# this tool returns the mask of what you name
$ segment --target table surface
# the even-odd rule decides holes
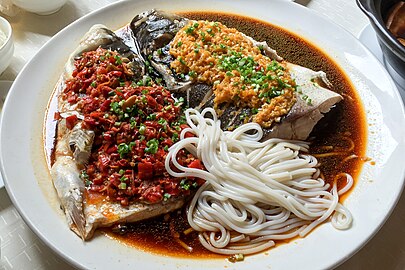
[[[90,12],[116,1],[112,0],[69,0],[61,10],[54,14],[47,16],[41,16],[23,11],[12,17],[5,16],[11,23],[14,31],[15,51],[11,64],[1,76],[0,80],[14,80],[23,67],[40,48],[47,41],[56,33],[72,22]],[[34,235],[20,217],[10,200],[5,189],[1,187],[0,192],[0,246],[1,250],[0,270],[13,269],[73,269]],[[404,224],[405,202],[405,196],[402,196],[392,214],[380,231],[356,254],[336,269],[403,269],[405,265],[405,228]],[[357,37],[368,22],[366,18],[357,7],[354,0],[296,0],[296,2],[319,12],[338,24]]]

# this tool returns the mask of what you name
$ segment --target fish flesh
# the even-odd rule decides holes
[[[95,230],[100,227],[108,227],[117,223],[133,222],[164,214],[182,207],[186,198],[182,196],[172,198],[159,203],[151,204],[139,202],[133,203],[127,207],[123,207],[120,203],[107,200],[105,198],[96,200],[91,198],[86,191],[84,182],[79,173],[89,159],[95,134],[93,130],[83,129],[81,125],[84,118],[83,114],[77,109],[77,104],[71,104],[62,98],[61,93],[66,86],[65,82],[72,77],[75,58],[85,52],[95,50],[99,47],[119,52],[123,58],[130,62],[130,66],[136,78],[142,78],[145,74],[145,66],[142,58],[133,52],[119,37],[102,25],[94,25],[84,36],[79,45],[69,58],[65,66],[65,70],[60,79],[56,88],[58,99],[58,108],[61,118],[58,120],[54,160],[51,170],[51,176],[69,227],[84,240],[90,239],[93,235]],[[78,121],[72,129],[67,128],[67,118],[73,115],[77,116]]]
[[[200,109],[214,106],[215,95],[212,90],[212,86],[198,82],[193,82],[188,75],[179,76],[170,66],[174,58],[169,52],[171,46],[176,46],[171,43],[176,33],[186,25],[189,20],[180,16],[166,13],[156,10],[152,10],[137,15],[129,24],[140,52],[145,57],[152,55],[149,59],[151,64],[161,75],[168,89],[177,97],[183,97],[189,107]],[[261,49],[262,53],[272,59],[284,64],[287,71],[294,80],[300,91],[295,94],[297,100],[288,113],[268,128],[264,128],[264,140],[273,137],[288,139],[306,140],[319,120],[344,98],[330,89],[331,85],[323,71],[316,72],[307,68],[290,63],[284,60],[264,41],[260,43],[247,35],[241,34],[255,46]],[[240,107],[230,103],[224,105],[217,113],[221,123],[221,128],[225,130],[234,128],[246,122],[243,116],[250,116],[248,121],[253,121],[253,113],[250,107]],[[301,97],[310,97],[312,102],[308,103]]]

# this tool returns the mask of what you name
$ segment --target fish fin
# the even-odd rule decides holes
[[[68,215],[68,216],[71,220],[73,225],[77,228],[77,232],[83,240],[83,242],[86,238],[86,231],[85,227],[86,223],[86,220],[84,216],[82,202],[82,197],[79,190],[75,189],[75,191],[74,189],[71,195],[70,193],[71,200],[67,200],[70,202],[68,208],[66,211]]]

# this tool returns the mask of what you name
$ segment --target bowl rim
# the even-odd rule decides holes
[[[0,17],[0,26],[2,25],[6,26],[4,27],[6,28],[1,30],[6,30],[5,32],[6,38],[5,42],[1,45],[0,46],[0,52],[8,43],[9,45],[10,41],[12,38],[13,31],[11,25],[8,20],[1,16]]]
[[[376,3],[380,4],[383,2],[380,0],[356,0],[358,6],[369,19],[375,31],[382,33],[377,35],[379,40],[383,42],[387,46],[393,48],[392,52],[403,61],[405,61],[405,46],[401,44],[393,34],[387,29],[380,13],[376,7]],[[390,44],[387,44],[389,40]]]
[[[23,0],[14,0],[13,3],[16,6],[26,11],[42,16],[50,15],[57,12],[58,11],[66,4],[67,0],[45,0],[35,1],[29,0],[31,1]]]

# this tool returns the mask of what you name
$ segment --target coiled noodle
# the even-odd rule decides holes
[[[257,123],[244,124],[233,131],[222,131],[215,112],[212,108],[207,108],[200,113],[194,109],[188,109],[185,113],[189,127],[182,131],[179,141],[170,148],[166,161],[166,169],[173,177],[197,177],[207,181],[198,189],[187,210],[187,216],[190,226],[199,233],[199,239],[203,246],[213,252],[232,255],[237,253],[248,254],[256,253],[275,245],[275,240],[283,240],[299,236],[304,236],[317,226],[332,216],[331,223],[336,229],[345,229],[351,226],[352,217],[349,211],[339,203],[339,195],[349,190],[353,183],[352,176],[343,173],[338,176],[347,178],[347,184],[341,191],[337,190],[336,180],[332,186],[321,179],[317,159],[307,153],[310,145],[306,142],[271,139],[261,142],[263,131]],[[184,148],[203,162],[206,170],[185,167],[179,164],[176,159],[177,153]],[[185,136],[187,132],[193,133],[195,137]]]

